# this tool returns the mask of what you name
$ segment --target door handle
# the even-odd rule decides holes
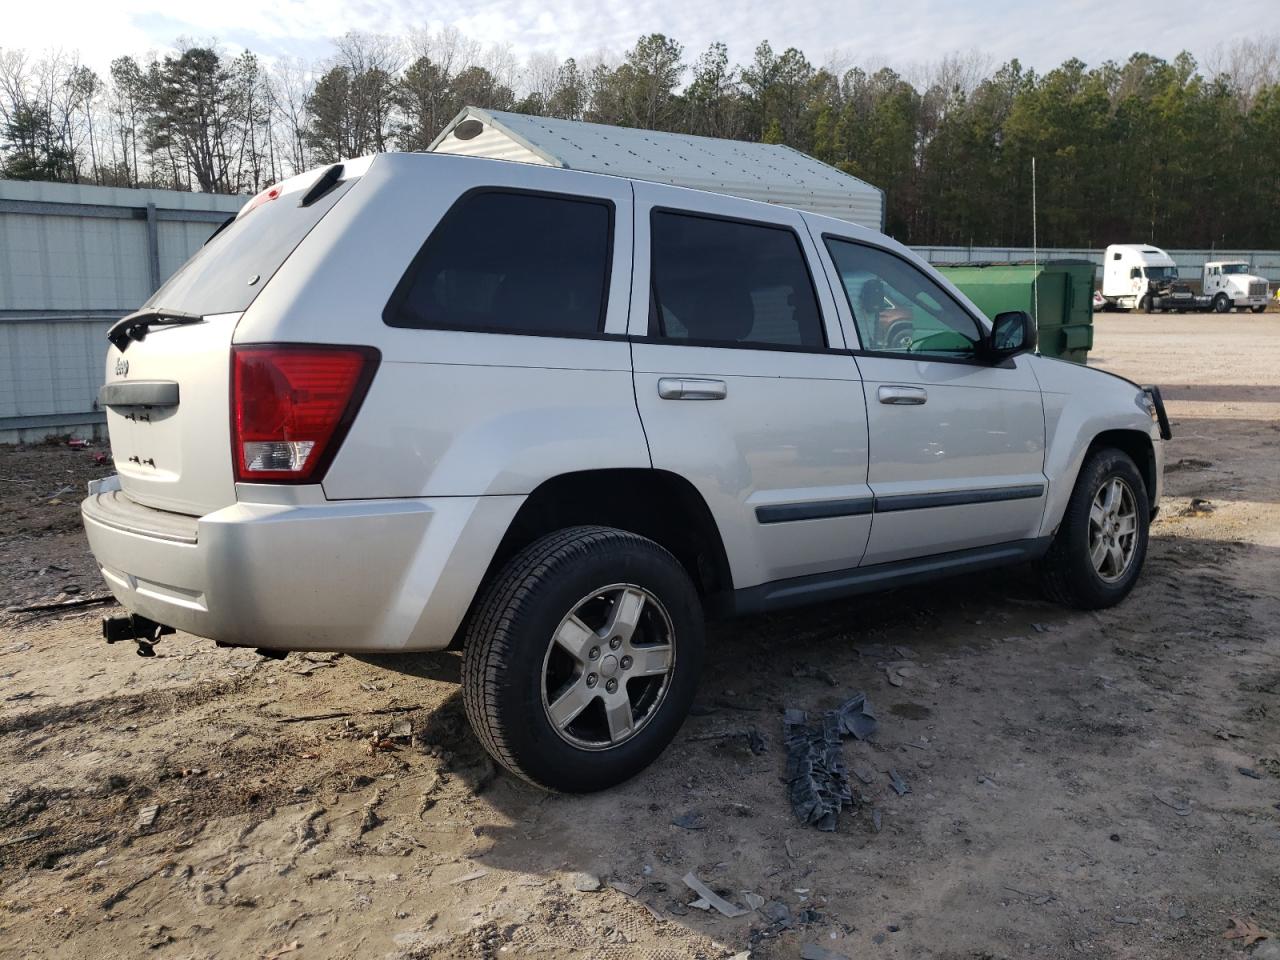
[[[881,385],[877,392],[879,403],[893,405],[921,405],[927,402],[927,392],[923,387],[895,385]]]
[[[713,400],[724,399],[727,394],[726,382],[716,379],[703,379],[665,377],[658,379],[658,393],[660,398],[678,400]]]

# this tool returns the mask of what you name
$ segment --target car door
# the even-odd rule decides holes
[[[816,249],[796,211],[651,184],[635,183],[635,274],[630,325],[636,398],[655,468],[672,471],[690,480],[706,501],[721,531],[736,588],[858,565],[870,530],[871,493],[867,483],[867,441],[864,397],[855,365],[845,349],[830,289],[816,272]]]
[[[907,250],[880,245],[864,236],[827,234],[822,237],[824,263],[834,289],[844,294],[840,307],[863,381],[869,429],[869,483],[875,498],[874,520],[863,564],[876,564],[1031,538],[1037,534],[1048,485],[1044,473],[1045,430],[1041,393],[1028,357],[1022,355],[993,366],[982,359],[979,344],[988,326],[969,305]]]

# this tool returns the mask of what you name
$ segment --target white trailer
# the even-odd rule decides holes
[[[1244,261],[1213,261],[1203,264],[1202,291],[1215,312],[1225,313],[1234,308],[1249,309],[1256,313],[1263,313],[1267,308],[1268,284],[1266,279],[1251,272],[1250,265]]]

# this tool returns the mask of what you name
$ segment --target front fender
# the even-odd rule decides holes
[[[1150,498],[1153,507],[1158,504],[1162,485],[1163,449],[1158,426],[1152,421],[1143,388],[1123,378],[1069,362],[1037,356],[1032,366],[1042,390],[1046,433],[1045,473],[1050,483],[1039,536],[1052,535],[1061,522],[1085,458],[1095,440],[1103,434],[1114,434],[1117,443],[1133,454],[1140,449],[1150,451],[1150,463],[1138,462],[1139,470],[1151,481]]]

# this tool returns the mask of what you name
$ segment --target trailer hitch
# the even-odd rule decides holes
[[[137,645],[137,655],[145,657],[155,657],[154,645],[161,637],[177,632],[173,628],[135,614],[124,616],[102,618],[102,630],[104,638],[108,644],[132,639]]]

